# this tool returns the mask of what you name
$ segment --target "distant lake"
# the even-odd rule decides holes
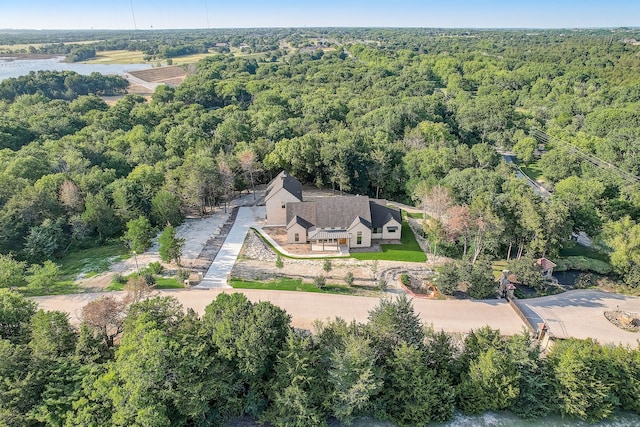
[[[32,71],[48,70],[51,71],[74,71],[80,74],[87,75],[93,72],[98,72],[104,74],[110,74],[123,75],[125,72],[151,68],[151,64],[97,64],[67,63],[61,62],[65,57],[59,57],[43,59],[13,59],[4,57],[0,59],[0,81],[9,78],[13,78],[28,74]]]

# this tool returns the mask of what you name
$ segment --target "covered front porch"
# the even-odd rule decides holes
[[[309,232],[309,236],[308,238],[311,243],[311,247],[312,251],[332,251],[349,254],[349,244],[350,234],[345,230],[332,230],[318,229]]]

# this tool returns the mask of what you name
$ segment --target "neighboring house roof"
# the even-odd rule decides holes
[[[268,200],[281,189],[285,189],[287,191],[299,200],[302,201],[302,186],[300,182],[289,174],[288,172],[283,171],[275,177],[267,186],[265,197],[265,201]]]
[[[297,215],[295,215],[287,224],[286,228],[287,230],[291,227],[296,224],[301,225],[303,228],[308,229],[314,226],[313,224],[307,221],[303,218]]]
[[[554,263],[548,259],[543,257],[536,260],[536,263],[541,266],[541,267],[543,271],[547,271],[557,266],[558,265]]]
[[[402,223],[401,214],[398,209],[391,208],[386,206],[387,200],[378,199],[376,200],[374,199],[369,202],[370,206],[371,216],[371,223],[373,227],[378,228],[383,226],[393,219],[400,224]]]

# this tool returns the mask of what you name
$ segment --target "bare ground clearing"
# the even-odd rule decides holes
[[[205,271],[214,259],[220,244],[224,239],[224,232],[230,228],[227,223],[230,218],[234,206],[251,205],[254,201],[253,196],[245,194],[233,201],[225,213],[224,208],[215,208],[211,214],[203,218],[187,218],[184,223],[177,228],[177,236],[185,239],[182,260],[182,266],[193,271]],[[90,278],[79,277],[77,281],[83,292],[101,292],[112,283],[113,278],[116,273],[127,275],[147,267],[152,262],[161,262],[158,250],[157,236],[152,247],[146,252],[111,265],[109,271]],[[163,263],[166,273],[172,274],[176,269],[175,265]],[[198,278],[195,272],[192,277],[195,282]]]

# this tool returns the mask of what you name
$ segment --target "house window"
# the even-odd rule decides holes
[[[299,237],[299,233],[295,233],[294,238],[295,242],[299,242],[300,238]]]
[[[390,233],[394,233],[397,232],[398,228],[399,227],[393,226],[389,226],[391,227],[387,227],[387,231]]]
[[[373,229],[373,233],[375,234],[379,234],[383,232],[382,228],[380,227],[374,227]]]
[[[362,232],[360,231],[358,231],[357,234],[356,244],[359,245],[363,244],[362,243]]]
[[[283,208],[285,208],[285,203],[283,200],[281,203],[281,208],[285,209]]]

